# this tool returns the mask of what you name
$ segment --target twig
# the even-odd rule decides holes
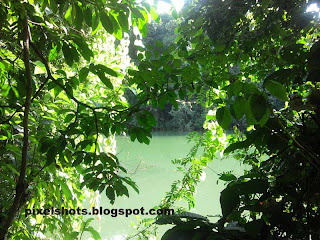
[[[49,80],[48,76],[46,79],[40,86],[33,96],[31,100],[32,103],[34,99],[39,96],[40,93],[43,89]]]
[[[46,163],[45,165],[41,167],[41,168],[36,174],[32,175],[33,178],[37,177],[43,170],[44,168],[48,166]]]
[[[30,20],[27,21],[29,22],[36,25],[43,26],[43,24],[42,23],[38,23]]]
[[[97,115],[95,110],[92,110],[94,115],[95,123],[96,132],[95,147],[95,153],[97,153],[97,146],[99,134],[98,124],[98,120]]]
[[[1,108],[16,108],[16,106],[4,105],[0,105]]]
[[[142,160],[140,160],[140,161],[136,168],[133,172],[132,175],[134,175],[137,171],[141,164]]]
[[[2,61],[7,61],[11,63],[13,63],[20,57],[23,52],[23,50],[21,51],[20,52],[16,57],[14,60],[12,60],[8,58],[3,58],[1,55],[0,57]]]
[[[280,119],[277,118],[278,121],[281,127],[284,131],[293,141],[301,150],[303,150],[311,156],[316,162],[319,161],[318,157],[314,155],[312,151],[311,151],[302,143],[301,143],[293,136],[291,134],[285,127],[280,120]],[[320,169],[317,165],[316,163],[315,163],[310,159],[306,157],[311,164],[318,170],[320,171]]]
[[[84,224],[83,228],[80,235],[79,240],[83,239],[82,238],[83,233],[85,230],[86,226],[88,223],[88,222],[87,220]]]
[[[20,111],[22,108],[21,106],[20,108],[16,109],[14,113],[8,118],[0,122],[0,125],[8,122],[14,117],[16,113]]]
[[[134,235],[130,237],[127,237],[126,240],[128,240],[132,239],[140,234],[145,232],[146,231],[152,226],[156,223],[154,222],[152,223],[147,227],[140,231]]]

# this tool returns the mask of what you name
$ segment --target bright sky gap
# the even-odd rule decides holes
[[[319,7],[317,3],[312,3],[314,4],[310,4],[307,9],[306,11],[307,13],[311,12],[314,13],[318,13],[319,19],[320,17],[320,11]]]
[[[162,1],[158,1],[158,5],[157,9],[158,13],[170,13],[170,10],[172,5],[166,2]],[[172,3],[178,13],[181,10],[184,4],[184,0],[173,0]],[[152,5],[153,5],[154,1],[152,0],[148,0],[146,1]]]

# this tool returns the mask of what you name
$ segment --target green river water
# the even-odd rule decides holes
[[[128,174],[131,179],[137,183],[140,192],[138,195],[130,186],[129,189],[130,198],[124,197],[116,198],[115,204],[111,205],[104,192],[101,195],[100,202],[100,206],[104,208],[122,208],[139,209],[142,207],[147,210],[159,204],[160,200],[164,197],[166,192],[170,190],[170,186],[174,181],[182,178],[182,173],[175,171],[176,166],[171,163],[171,159],[181,158],[186,156],[193,144],[188,142],[185,135],[154,134],[149,146],[138,142],[131,142],[129,138],[123,137],[117,137],[117,155],[120,161],[128,170]],[[205,171],[205,180],[198,185],[196,196],[196,207],[191,211],[203,215],[214,215],[221,214],[219,199],[220,193],[224,187],[224,183],[220,180],[217,185],[218,178],[217,173],[233,170],[236,176],[243,172],[244,168],[239,162],[233,159],[224,159],[222,160],[213,160]],[[107,216],[96,216],[94,221],[90,223],[100,234],[103,240],[121,240],[131,234],[137,232],[129,225],[136,222],[136,216],[119,216],[115,217]],[[90,239],[90,234],[85,233],[82,239]],[[165,226],[160,228],[160,232],[164,232],[169,227]],[[180,206],[186,206],[186,203],[182,201]],[[212,218],[212,222],[218,219]]]

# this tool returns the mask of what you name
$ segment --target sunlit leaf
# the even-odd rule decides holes
[[[129,31],[129,27],[128,16],[126,15],[124,14],[126,13],[120,12],[117,18],[120,25],[123,30],[123,31],[128,33]]]
[[[100,17],[103,28],[109,33],[112,34],[114,33],[114,30],[113,25],[107,13],[103,11],[100,12]]]
[[[287,93],[285,88],[281,83],[274,81],[270,80],[265,83],[265,88],[274,96],[283,101],[287,101],[288,99]]]

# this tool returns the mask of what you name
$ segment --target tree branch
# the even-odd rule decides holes
[[[6,119],[0,122],[0,125],[8,122],[14,117],[16,113],[20,111],[22,108],[23,107],[20,107],[16,109],[15,112]]]
[[[15,197],[12,204],[7,213],[7,215],[0,233],[0,240],[4,240],[6,237],[9,228],[12,224],[14,218],[21,204],[21,200],[26,190],[27,186],[25,180],[27,164],[28,143],[29,139],[29,135],[28,122],[31,103],[32,89],[32,78],[30,66],[30,55],[29,50],[30,34],[27,17],[26,11],[24,11],[24,15],[22,20],[23,26],[23,59],[25,67],[27,84],[27,91],[26,98],[24,106],[23,131],[24,132],[23,137],[22,159],[21,164],[20,173],[18,181],[16,185],[16,192]],[[22,18],[20,15],[20,19]]]

